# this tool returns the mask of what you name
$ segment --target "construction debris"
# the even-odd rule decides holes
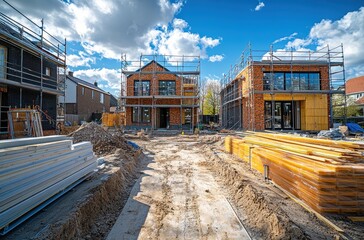
[[[317,137],[320,138],[326,139],[341,140],[345,138],[345,136],[338,127],[334,129],[326,130],[322,130],[318,133]]]
[[[80,128],[73,132],[67,136],[73,137],[74,143],[85,141],[89,141],[93,144],[93,148],[94,152],[98,155],[105,155],[114,153],[117,148],[125,149],[128,154],[132,154],[133,151],[127,151],[131,149],[131,148],[127,143],[121,131],[116,131],[112,133],[105,130],[99,125],[93,122],[83,124]]]
[[[225,147],[226,151],[234,154],[246,161],[250,163],[251,167],[264,174],[275,183],[284,189],[302,200],[315,210],[321,213],[364,213],[364,193],[363,189],[364,183],[364,161],[363,157],[364,151],[364,144],[345,141],[338,141],[319,139],[305,138],[289,135],[279,134],[253,133],[243,138],[233,138],[227,137],[225,141]]]

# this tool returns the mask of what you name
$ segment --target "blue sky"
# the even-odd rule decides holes
[[[346,65],[347,78],[364,74],[364,0],[298,0],[294,1],[272,0],[261,1],[247,0],[236,1],[196,0],[179,1],[169,0],[73,0],[69,1],[49,0],[46,5],[44,0],[12,0],[12,4],[36,22],[44,17],[46,29],[57,36],[68,40],[68,67],[78,77],[91,82],[97,81],[103,89],[117,95],[120,88],[120,57],[122,53],[126,54],[128,59],[136,59],[141,53],[146,54],[158,53],[162,54],[201,55],[201,81],[218,80],[238,59],[242,51],[250,42],[253,49],[268,50],[273,43],[274,49],[315,49],[322,45],[335,46],[343,42]],[[24,21],[8,7],[3,2],[0,7],[1,11],[21,21]]]

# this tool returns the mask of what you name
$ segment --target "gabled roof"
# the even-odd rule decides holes
[[[98,87],[93,84],[86,81],[73,76],[71,76],[67,75],[67,78],[75,83],[79,85],[85,86],[86,87],[103,93],[107,95],[109,95],[111,94]]]
[[[129,77],[141,71],[142,73],[143,69],[144,69],[150,65],[155,64],[159,67],[163,69],[164,71],[169,72],[171,71],[169,70],[165,67],[161,65],[161,64],[154,60],[151,61],[142,67],[134,71],[136,72],[132,74],[130,74],[126,77]],[[175,74],[174,74],[174,75],[178,76]]]
[[[360,76],[360,77],[353,78],[348,80],[345,85],[346,93],[347,95],[351,94],[364,92],[364,76]]]

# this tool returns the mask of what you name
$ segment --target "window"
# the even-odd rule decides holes
[[[0,46],[0,78],[5,78],[6,72],[6,67],[7,55],[6,57],[7,53],[6,48],[2,46]]]
[[[263,73],[263,89],[266,90],[270,90],[271,88],[271,83],[273,80],[273,74],[269,73]]]
[[[176,86],[175,81],[159,81],[159,95],[176,95]]]
[[[308,73],[301,73],[299,74],[300,78],[299,76],[300,80],[300,85],[299,90],[309,90],[309,84]]]
[[[92,90],[92,99],[94,99],[94,90]]]
[[[274,73],[274,90],[284,90],[284,73]]]
[[[85,88],[83,86],[81,89],[81,94],[84,95],[85,95]]]
[[[136,107],[133,107],[132,120],[132,122],[137,123],[150,123],[151,121],[151,108],[144,107],[140,108]]]
[[[291,74],[292,76],[292,90],[301,90],[299,89],[300,85],[299,83],[300,81],[300,77],[299,73],[295,73]]]
[[[301,73],[293,72],[282,73],[284,72],[269,73],[265,72],[267,73],[263,73],[263,90],[295,90],[293,91],[300,90],[320,90],[320,73],[315,73],[299,72]]]
[[[104,101],[104,94],[102,93],[100,93],[100,103],[102,103],[103,105]]]
[[[319,73],[309,73],[309,89],[312,90],[320,90],[320,77]]]
[[[51,69],[49,67],[45,67],[45,74],[46,76],[50,76],[51,74]]]
[[[135,81],[134,82],[134,96],[149,96],[150,94],[150,82],[149,80],[145,80],[141,81],[137,80]]]

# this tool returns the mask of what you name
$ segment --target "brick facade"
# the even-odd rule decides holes
[[[92,113],[97,113],[108,112],[110,108],[110,95],[103,93],[104,95],[104,103],[100,103],[100,96],[101,92],[98,91],[87,87],[82,85],[77,85],[77,111],[79,118],[80,121],[90,121]],[[84,94],[82,94],[82,88],[84,88]],[[92,91],[94,92],[94,96],[92,98]]]
[[[134,96],[134,83],[145,80],[150,81],[150,94],[147,96],[143,96],[139,98],[126,98],[126,126],[130,128],[160,128],[160,111],[164,108],[168,108],[169,113],[168,120],[168,127],[174,129],[180,129],[184,123],[184,107],[181,113],[181,105],[194,104],[198,103],[198,99],[191,99],[171,98],[171,96],[161,97],[159,88],[160,84],[160,81],[175,81],[175,94],[173,97],[183,95],[182,82],[182,77],[175,74],[169,73],[168,69],[165,68],[154,61],[153,60],[141,69],[140,73],[137,72],[131,75],[127,76],[126,91],[127,96]],[[133,107],[127,106],[129,105],[142,106],[151,108],[150,113],[150,123],[134,122],[132,120]],[[198,117],[196,116],[197,110],[195,107],[194,112],[194,118],[193,125],[196,126]]]

